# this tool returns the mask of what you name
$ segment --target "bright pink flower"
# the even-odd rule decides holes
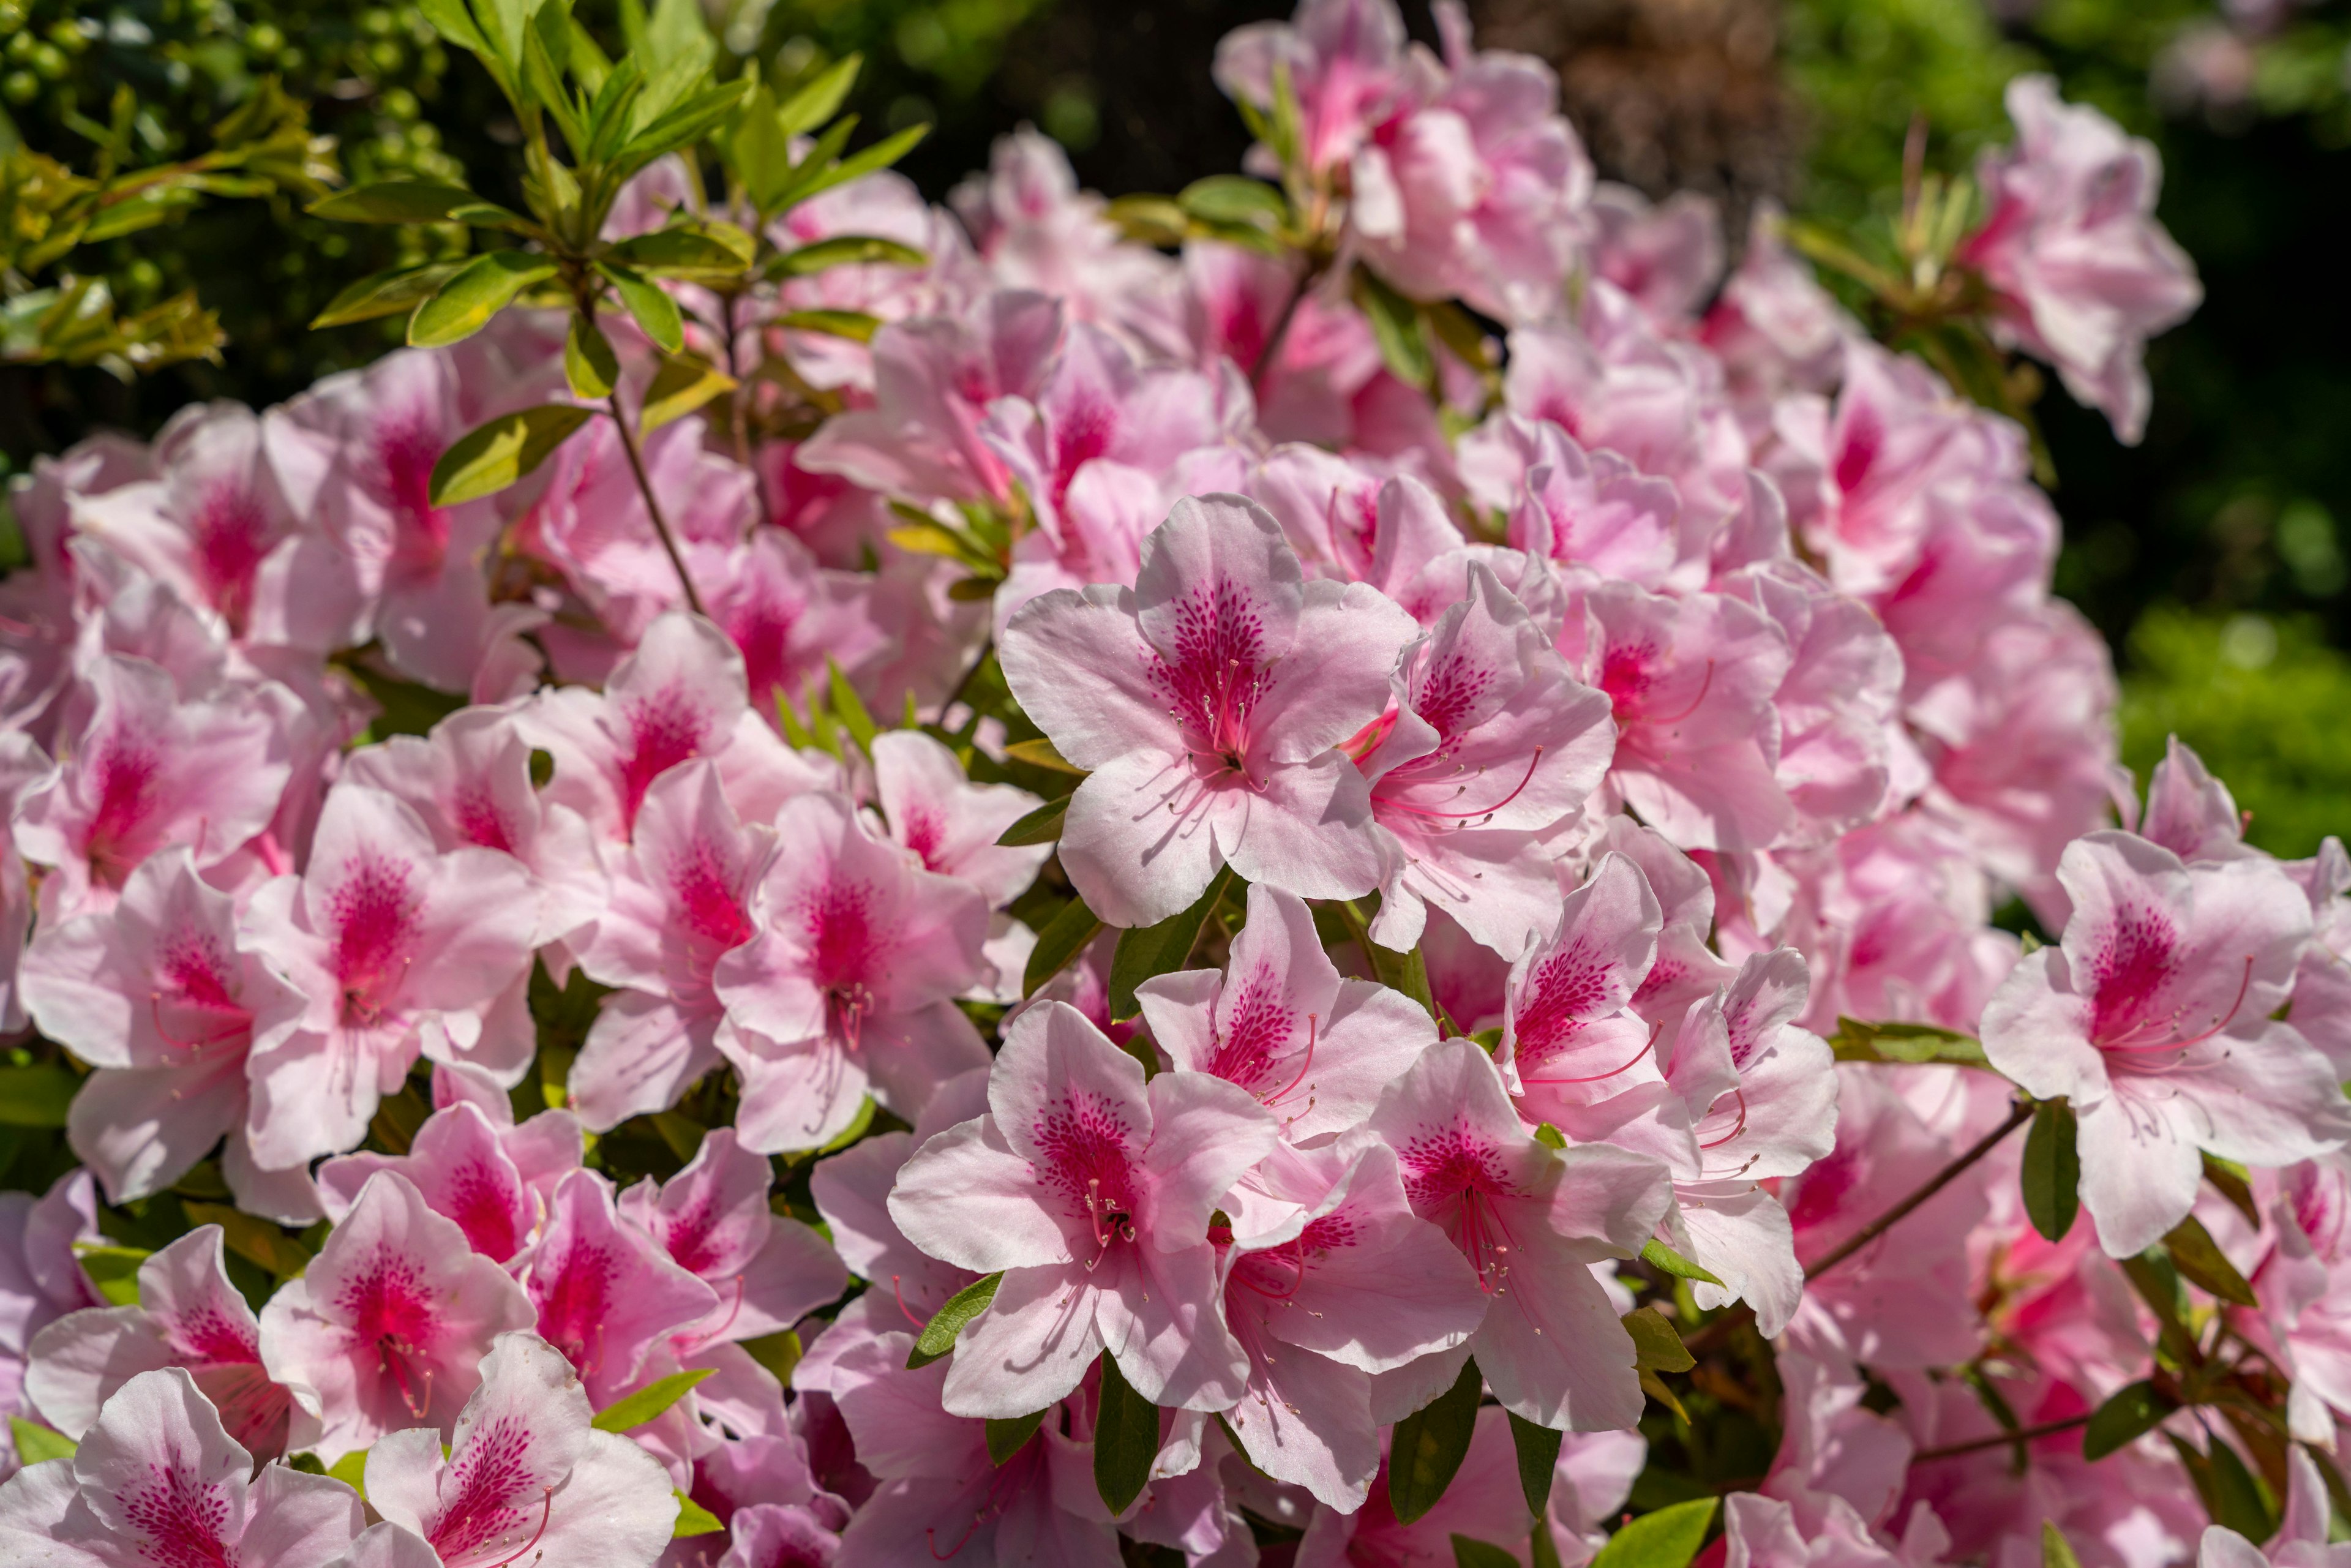
[[[1155,1405],[1191,1409],[1228,1409],[1242,1396],[1247,1364],[1218,1309],[1215,1250],[1207,1238],[1208,1217],[1235,1180],[1279,1141],[1274,1117],[1239,1087],[1200,1072],[1162,1073],[1146,1090],[1142,1068],[1065,1003],[1040,1002],[1015,1019],[990,1079],[990,1112],[934,1138],[902,1169],[889,1208],[900,1229],[927,1253],[969,1270],[1005,1272],[989,1310],[964,1331],[947,1382],[946,1406],[957,1415],[1024,1415],[1070,1393],[1106,1345],[1132,1386]]]
[[[196,1228],[143,1260],[138,1272],[138,1304],[74,1312],[52,1323],[35,1337],[25,1385],[47,1422],[76,1439],[101,1417],[101,1407],[138,1374],[172,1366],[185,1368],[200,1392],[214,1406],[232,1439],[263,1460],[286,1453],[291,1400],[287,1390],[272,1380],[261,1364],[258,1319],[227,1276],[222,1228],[210,1224]]]
[[[1484,563],[1468,565],[1468,595],[1441,614],[1427,633],[1405,648],[1395,680],[1395,709],[1347,747],[1358,755],[1388,863],[1372,935],[1384,946],[1403,951],[1417,946],[1429,903],[1439,905],[1474,936],[1505,956],[1515,956],[1554,915],[1559,889],[1545,840],[1573,824],[1608,768],[1615,739],[1606,696],[1576,680],[1543,630]]]
[[[498,1568],[520,1559],[599,1568],[652,1568],[667,1547],[678,1510],[668,1478],[650,1455],[631,1438],[592,1428],[593,1413],[580,1375],[551,1344],[528,1333],[502,1333],[480,1364],[480,1381],[457,1416],[445,1458],[439,1432],[426,1427],[398,1432],[379,1442],[368,1454],[364,1478],[370,1506],[390,1525],[422,1539],[442,1568]]]
[[[603,1404],[634,1385],[650,1354],[721,1310],[720,1298],[711,1286],[673,1260],[658,1240],[621,1218],[608,1182],[595,1172],[580,1170],[565,1178],[551,1200],[547,1224],[520,1270],[529,1298],[538,1309],[538,1333],[563,1352]]]
[[[1220,1078],[1239,1086],[1278,1117],[1285,1140],[1303,1144],[1352,1127],[1366,1115],[1386,1085],[1438,1039],[1428,1014],[1403,994],[1369,981],[1342,977],[1321,943],[1311,911],[1295,896],[1260,884],[1249,889],[1247,922],[1233,940],[1226,968],[1180,971],[1145,980],[1135,991],[1154,1042],[1175,1068]]]
[[[286,739],[272,706],[255,696],[228,693],[193,703],[183,701],[169,674],[150,661],[108,654],[85,668],[89,695],[87,722],[62,746],[60,768],[18,796],[13,830],[17,850],[28,861],[52,868],[41,885],[40,908],[47,920],[110,909],[131,871],[149,855],[166,848],[186,846],[200,869],[215,865],[268,826],[291,774]]]
[[[1533,1524],[1519,1485],[1508,1416],[1500,1407],[1488,1406],[1479,1410],[1470,1444],[1453,1483],[1427,1511],[1407,1526],[1397,1521],[1388,1497],[1384,1458],[1380,1477],[1359,1511],[1342,1512],[1326,1504],[1315,1508],[1294,1559],[1299,1568],[1369,1568],[1373,1565],[1440,1563],[1455,1553],[1454,1540],[1460,1537],[1493,1547],[1520,1561]]]
[[[75,1255],[77,1243],[98,1243],[96,1186],[89,1173],[77,1168],[57,1179],[46,1195],[37,1199],[27,1192],[0,1192],[0,1417],[25,1410],[24,1383],[30,1343],[41,1330],[67,1313],[106,1305]],[[0,1471],[13,1472],[18,1464],[12,1433],[0,1427]]]
[[[790,1329],[808,1312],[837,1299],[848,1282],[842,1261],[824,1238],[802,1221],[773,1214],[768,1201],[774,1173],[768,1161],[741,1146],[732,1127],[711,1129],[687,1167],[664,1184],[643,1179],[622,1195],[620,1206],[622,1217],[659,1242],[677,1266],[700,1279],[717,1294],[719,1304],[708,1317],[679,1333],[686,1345],[752,1339]]]
[[[2056,368],[2074,398],[2106,413],[2120,441],[2134,445],[2142,434],[2151,396],[2143,361],[2145,342],[2192,314],[2203,298],[2193,263],[2153,216],[2160,184],[2159,155],[2145,140],[2131,138],[2097,109],[2064,103],[2051,77],[2024,74],[2009,82],[2005,101],[2018,135],[2011,148],[1985,152],[1977,172],[1991,207],[1984,225],[1960,246],[1958,260],[1980,271],[2000,297],[1995,332]]]
[[[873,614],[872,577],[818,566],[805,546],[783,528],[761,528],[726,559],[720,571],[696,573],[710,615],[742,653],[750,706],[765,715],[782,698],[804,706],[813,685],[825,676],[828,660],[847,673],[857,674],[884,650],[888,638]]]
[[[1255,22],[1237,28],[1219,41],[1214,66],[1216,82],[1226,93],[1270,117],[1275,108],[1278,77],[1286,73],[1298,103],[1301,154],[1308,172],[1319,174],[1343,164],[1362,148],[1375,126],[1387,117],[1403,86],[1405,38],[1403,18],[1390,0],[1302,0],[1290,22]]]
[[[413,810],[377,789],[344,784],[330,793],[304,874],[277,878],[255,892],[244,915],[244,942],[294,988],[295,1001],[257,1009],[247,1071],[254,1101],[247,1132],[256,1162],[274,1170],[359,1144],[382,1094],[396,1091],[420,1052],[435,1061],[472,1061],[508,1082],[521,1077],[536,1041],[524,999],[538,905],[527,872],[508,854],[468,846],[444,854]]]
[[[804,1506],[758,1502],[737,1511],[731,1519],[728,1547],[716,1568],[830,1568],[841,1550],[841,1539]]]
[[[1679,499],[1669,481],[1642,474],[1612,450],[1588,453],[1558,424],[1504,414],[1465,442],[1464,462],[1473,485],[1510,509],[1509,539],[1512,546],[1543,558],[1653,589],[1699,585],[1675,570],[1681,558]]]
[[[344,1482],[270,1462],[256,1470],[254,1456],[224,1428],[219,1416],[185,1370],[146,1371],[127,1381],[89,1427],[72,1457],[28,1468],[0,1487],[0,1557],[42,1568],[126,1568],[130,1564],[200,1565],[239,1563],[275,1568],[321,1568],[342,1553],[365,1524],[361,1499]]]
[[[1472,1264],[1490,1302],[1469,1346],[1501,1405],[1530,1421],[1565,1431],[1632,1426],[1644,1403],[1634,1370],[1633,1345],[1590,1265],[1638,1250],[1665,1213],[1670,1186],[1664,1165],[1610,1145],[1577,1145],[1561,1152],[1535,1140],[1521,1123],[1492,1061],[1472,1041],[1454,1039],[1429,1051],[1385,1092],[1366,1124],[1395,1149],[1413,1211],[1443,1229]]]
[[[395,1171],[413,1185],[434,1210],[456,1222],[475,1251],[502,1264],[510,1261],[530,1241],[545,1218],[546,1200],[563,1176],[581,1163],[584,1141],[579,1119],[568,1111],[549,1110],[517,1127],[500,1092],[496,1113],[468,1100],[448,1104],[427,1118],[402,1156],[363,1152],[328,1159],[316,1172],[319,1197],[329,1218],[339,1223],[347,1217],[371,1177],[380,1171]],[[436,1089],[445,1069],[436,1068]]]
[[[2351,1110],[2325,1058],[2273,1014],[2286,997],[2311,929],[2307,898],[2271,862],[2253,859],[2186,866],[2170,852],[2129,834],[2100,831],[2068,848],[2057,873],[2074,907],[2061,944],[2027,955],[1987,1006],[1982,1034],[1992,1063],[2036,1097],[2067,1096],[2081,1122],[2082,1195],[2109,1256],[2128,1257],[2158,1239],[2187,1215],[2202,1176],[2199,1151],[2265,1166],[2292,1163],[2339,1147],[2351,1132]]]
[[[871,750],[875,795],[892,840],[919,861],[924,870],[965,881],[981,892],[992,908],[1003,908],[1029,888],[1050,852],[1049,846],[999,847],[996,841],[1006,829],[1044,802],[1013,785],[972,783],[954,752],[933,737],[916,730],[892,730],[875,737]]]
[[[1633,187],[1604,181],[1594,187],[1589,214],[1593,226],[1591,264],[1594,273],[1627,296],[1661,329],[1671,330],[1689,327],[1715,285],[1724,263],[1722,236],[1714,201],[1695,192],[1681,191],[1656,205]]]
[[[314,1451],[328,1463],[418,1423],[445,1432],[477,1384],[479,1363],[501,1332],[530,1327],[536,1317],[532,1301],[497,1263],[474,1251],[457,1224],[432,1211],[417,1189],[396,1172],[375,1176],[302,1276],[282,1284],[260,1314],[260,1353],[269,1376],[290,1390],[295,1403],[289,1448]]]
[[[753,907],[762,927],[753,940],[720,959],[714,978],[730,1026],[719,1041],[745,1082],[737,1130],[748,1148],[766,1153],[821,1147],[846,1128],[868,1092],[900,1116],[914,1116],[940,1082],[987,1061],[978,1032],[952,1000],[980,980],[987,924],[986,899],[967,882],[914,868],[897,846],[870,835],[845,797],[819,793],[791,801],[777,818],[775,854],[759,880]]]
[[[1248,879],[1308,897],[1359,897],[1380,879],[1366,786],[1337,747],[1384,709],[1389,674],[1413,622],[1370,587],[1302,581],[1299,562],[1262,508],[1234,496],[1181,500],[1146,542],[1137,588],[1054,591],[1023,607],[1005,634],[1001,658],[1014,693],[1069,760],[1093,771],[1073,795],[1061,844],[1061,862],[1092,908],[1114,925],[1143,926],[1176,913],[1199,897],[1222,862]]]
[[[34,915],[33,891],[12,827],[0,832],[0,1030],[14,1031],[26,1028],[27,1018],[21,980],[21,967]],[[25,788],[40,780],[50,771],[50,760],[28,737],[19,732],[0,733],[0,816],[12,820],[16,801]]]

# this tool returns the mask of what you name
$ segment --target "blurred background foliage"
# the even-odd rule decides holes
[[[2351,176],[2351,0],[1471,0],[1482,41],[1542,54],[1561,68],[1568,106],[1604,173],[1657,194],[1689,187],[1716,196],[1736,237],[1759,198],[1842,225],[1883,222],[1895,198],[1905,132],[1923,115],[1932,166],[1956,171],[2008,133],[2000,95],[2011,76],[2039,68],[2159,146],[2166,166],[2162,216],[2201,268],[2209,298],[2195,319],[2154,344],[2155,413],[2145,444],[2127,450],[2057,392],[2040,405],[2069,535],[2058,584],[2113,640],[2126,681],[2126,759],[2142,775],[2176,729],[2232,785],[2264,847],[2300,855],[2351,811],[2351,326],[2335,227]],[[935,199],[985,161],[989,140],[1026,120],[1067,146],[1084,182],[1108,191],[1167,190],[1237,162],[1246,137],[1207,76],[1216,39],[1239,22],[1287,13],[1283,0],[705,0],[717,36],[786,88],[852,52],[868,62],[851,106],[865,118],[853,145],[924,120],[937,130],[902,166]],[[139,94],[139,151],[159,162],[204,150],[212,127],[273,75],[310,110],[354,179],[504,169],[516,129],[483,73],[434,43],[413,5],[329,0],[0,0],[0,138],[85,167],[93,150],[82,131],[126,82]],[[0,455],[16,466],[100,424],[148,430],[189,399],[223,396],[265,404],[392,345],[396,320],[310,334],[301,325],[346,282],[463,235],[319,223],[282,198],[206,204],[177,224],[91,247],[126,309],[194,287],[228,335],[223,353],[127,383],[98,369],[0,369]],[[582,16],[598,26],[637,0],[590,0]],[[1412,30],[1434,38],[1426,0],[1407,0]]]

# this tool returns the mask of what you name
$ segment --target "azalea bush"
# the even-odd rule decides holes
[[[8,1561],[443,1567],[850,1564],[1937,1564],[2112,1568],[2319,1561],[2341,1506],[2351,1193],[2351,857],[2273,858],[2191,750],[2170,744],[2141,800],[2120,765],[2109,651],[2049,587],[2059,537],[2032,409],[2064,394],[2139,437],[2146,342],[2199,302],[2194,269],[2153,219],[2154,153],[2036,77],[2011,88],[2014,136],[1965,172],[1908,167],[1895,223],[1830,232],[1761,214],[1731,270],[1710,210],[1598,184],[1541,63],[1478,47],[1452,5],[1430,50],[1380,0],[1321,0],[1226,39],[1214,71],[1256,140],[1242,171],[1106,201],[1024,131],[936,209],[889,168],[921,135],[860,136],[848,59],[803,81],[731,66],[692,7],[660,6],[611,47],[558,0],[434,0],[431,26],[485,68],[519,128],[511,201],[442,177],[319,183],[314,219],[446,235],[326,304],[319,327],[398,322],[409,346],[272,408],[191,405],[149,443],[100,435],[34,466],[10,498],[32,560],[0,586],[6,1175],[0,1207],[1,1542]]]

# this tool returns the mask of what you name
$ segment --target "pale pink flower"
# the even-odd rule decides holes
[[[1698,336],[1723,365],[1731,394],[1747,409],[1763,409],[1787,392],[1827,393],[1836,387],[1845,341],[1859,329],[1817,280],[1809,264],[1791,251],[1783,237],[1784,216],[1768,201],[1755,207],[1744,252],[1699,327]]]
[[[242,1563],[278,1568],[321,1568],[344,1552],[366,1522],[360,1498],[342,1481],[271,1463],[256,1468],[253,1454],[225,1430],[219,1416],[186,1371],[176,1368],[141,1372],[111,1396],[72,1455],[20,1471],[0,1490],[0,1557],[42,1568],[114,1568],[124,1564]]]
[[[1736,571],[1721,585],[1727,592],[1750,601],[1778,626],[1789,650],[1790,664],[1771,700],[1780,730],[1775,778],[1796,814],[1792,834],[1797,842],[1823,842],[1882,816],[1896,779],[1896,722],[1905,675],[1904,654],[1884,625],[1862,602],[1837,592],[1807,567],[1784,559]]]
[[[1319,174],[1346,163],[1367,142],[1374,127],[1387,118],[1403,89],[1406,39],[1402,16],[1391,0],[1301,0],[1290,22],[1254,22],[1234,29],[1219,41],[1213,69],[1216,81],[1226,93],[1270,117],[1275,108],[1278,76],[1287,73],[1301,117],[1301,151],[1307,172]]]
[[[496,1092],[492,1107],[464,1098],[436,1110],[416,1132],[407,1154],[394,1156],[364,1151],[323,1161],[316,1174],[319,1196],[329,1218],[339,1223],[347,1218],[371,1177],[380,1171],[395,1171],[414,1186],[431,1208],[457,1223],[475,1252],[504,1264],[528,1246],[545,1218],[547,1200],[563,1176],[581,1164],[584,1141],[580,1120],[568,1110],[549,1110],[517,1126],[503,1092]],[[450,1070],[435,1065],[436,1097]]]
[[[2339,1147],[2351,1133],[2351,1114],[2330,1063],[2287,1024],[2271,1021],[2287,994],[2311,929],[2307,898],[2272,862],[2245,860],[2185,865],[2171,852],[2126,833],[2095,832],[2067,849],[2057,873],[2074,908],[2061,944],[2027,955],[1986,1007],[1982,1038],[1992,1063],[2036,1097],[2067,1096],[2081,1122],[2082,1196],[2110,1256],[2127,1257],[2157,1240],[2187,1215],[2201,1178],[2200,1151],[2263,1166],[2292,1163]]]
[[[619,1215],[608,1181],[594,1171],[580,1170],[566,1177],[552,1196],[546,1226],[517,1270],[538,1314],[538,1333],[565,1354],[603,1405],[635,1385],[650,1355],[667,1347],[668,1336],[683,1333],[721,1310],[720,1298],[711,1286],[674,1260],[659,1241]]]
[[[369,1505],[387,1524],[421,1539],[441,1568],[496,1568],[521,1558],[590,1568],[652,1568],[667,1547],[678,1510],[668,1478],[653,1457],[629,1437],[593,1429],[591,1406],[579,1374],[551,1344],[528,1333],[502,1333],[480,1364],[480,1381],[457,1416],[445,1458],[439,1433],[428,1427],[400,1431],[377,1443],[368,1455],[364,1477]]]
[[[2207,1529],[2199,1546],[2198,1568],[2338,1568],[2351,1562],[2351,1546],[2332,1542],[2330,1495],[2314,1460],[2297,1446],[2288,1449],[2288,1494],[2278,1532],[2260,1547],[2234,1530],[2217,1524]]]
[[[22,989],[21,967],[34,915],[34,896],[26,868],[11,827],[0,831],[0,1030],[14,1031],[25,1028],[28,1019]],[[51,770],[50,759],[28,736],[17,731],[0,732],[0,820],[13,819],[16,802],[25,788],[42,779]]]
[[[841,1550],[841,1539],[809,1509],[799,1505],[758,1503],[737,1510],[730,1520],[727,1552],[718,1560],[717,1568],[830,1568]]]
[[[289,1448],[314,1451],[328,1463],[417,1423],[446,1432],[478,1382],[478,1365],[500,1332],[530,1327],[536,1317],[532,1301],[497,1263],[472,1250],[460,1227],[431,1210],[417,1189],[396,1172],[375,1176],[303,1275],[281,1285],[259,1316],[261,1357],[271,1378],[289,1388],[295,1404]]]
[[[854,676],[885,650],[889,638],[874,616],[872,578],[819,566],[798,538],[782,528],[760,528],[724,560],[719,570],[697,570],[697,581],[711,616],[742,653],[750,706],[765,716],[782,699],[804,706],[815,684],[826,676],[828,661]]]
[[[1408,1525],[1398,1523],[1388,1498],[1384,1458],[1381,1475],[1360,1511],[1346,1513],[1323,1503],[1315,1508],[1296,1552],[1297,1568],[1353,1568],[1357,1565],[1441,1563],[1453,1554],[1456,1537],[1481,1542],[1520,1560],[1534,1523],[1519,1484],[1509,1419],[1502,1408],[1488,1405],[1479,1411],[1472,1438],[1454,1482],[1426,1512]]]
[[[77,1168],[62,1176],[38,1199],[26,1191],[0,1192],[0,1418],[24,1411],[26,1373],[30,1343],[44,1328],[68,1313],[106,1305],[75,1255],[77,1243],[98,1243],[96,1187],[89,1173]],[[12,1432],[0,1426],[0,1471],[14,1472],[18,1462]]]
[[[1991,204],[1985,225],[1961,245],[1957,259],[1980,272],[2000,298],[1994,331],[2057,369],[2074,398],[2106,413],[2119,440],[2134,445],[2142,434],[2152,393],[2143,364],[2145,341],[2187,318],[2203,300],[2193,263],[2153,216],[2160,184],[2160,159],[2151,143],[2127,135],[2097,109],[2062,102],[2053,78],[2023,74],[2006,87],[2006,106],[2018,131],[2012,147],[1985,152],[1977,172]]]
[[[1699,585],[1681,570],[1680,502],[1670,481],[1642,474],[1613,450],[1588,453],[1559,424],[1504,414],[1464,441],[1464,472],[1475,489],[1508,509],[1510,544],[1539,557],[1656,590]]]
[[[1653,204],[1636,189],[1609,181],[1594,185],[1590,209],[1592,225],[1591,265],[1594,275],[1624,292],[1661,329],[1671,330],[1690,327],[1722,270],[1725,252],[1714,201],[1695,192],[1677,192],[1661,204]]]
[[[903,1167],[889,1207],[902,1232],[930,1255],[979,1271],[1005,1271],[989,1309],[964,1331],[946,1385],[946,1407],[957,1415],[1024,1415],[1071,1392],[1106,1346],[1132,1387],[1156,1405],[1192,1409],[1228,1409],[1243,1394],[1247,1362],[1217,1308],[1216,1251],[1207,1238],[1208,1217],[1235,1180],[1279,1141],[1275,1119],[1241,1088],[1200,1072],[1163,1073],[1146,1088],[1142,1068],[1065,1003],[1039,1002],[1015,1019],[990,1077],[989,1113],[935,1137]]]
[[[1000,657],[1015,695],[1069,760],[1092,771],[1072,797],[1061,845],[1061,861],[1091,908],[1114,925],[1143,926],[1176,913],[1198,898],[1222,862],[1245,877],[1307,897],[1359,897],[1380,880],[1366,786],[1338,747],[1385,708],[1389,672],[1414,627],[1411,619],[1367,585],[1302,581],[1299,562],[1265,511],[1236,496],[1181,500],[1146,542],[1137,588],[1054,591],[1022,608],[1006,632]]]
[[[965,881],[982,893],[991,908],[1002,909],[1029,887],[1051,850],[1046,845],[1003,847],[996,843],[1006,829],[1043,803],[1038,797],[1009,784],[973,784],[955,752],[927,734],[914,730],[892,730],[875,737],[871,749],[875,800],[883,814],[891,840],[917,859],[924,870]]]

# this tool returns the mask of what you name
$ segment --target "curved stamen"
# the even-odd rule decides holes
[[[2163,1019],[2145,1019],[2108,1040],[2099,1042],[2101,1051],[2123,1054],[2148,1053],[2184,1050],[2210,1039],[2224,1030],[2241,1011],[2249,994],[2255,958],[2248,955],[2238,991],[2228,1011],[2205,1030],[2185,1039],[2141,1041],[2136,1038],[2150,1029],[2177,1030],[2180,1009]]]
[[[1733,1141],[1742,1134],[1748,1119],[1748,1105],[1744,1099],[1743,1085],[1735,1091],[1739,1101],[1737,1122],[1731,1130],[1719,1138],[1699,1144],[1700,1150],[1710,1150]]]
[[[1466,821],[1490,817],[1514,801],[1528,787],[1540,763],[1544,748],[1539,744],[1534,749],[1526,771],[1515,788],[1500,800],[1490,806],[1468,811],[1444,811],[1424,807],[1398,798],[1383,798],[1379,803],[1381,807],[1431,819],[1451,821]],[[1467,789],[1465,784],[1456,793]]]
[[[1703,703],[1710,688],[1711,679],[1715,670],[1715,660],[1709,659],[1707,664],[1700,687],[1695,698],[1681,713],[1668,717],[1644,716],[1642,721],[1648,724],[1667,725],[1677,723],[1691,716]]]
[[[551,1499],[554,1486],[543,1489],[542,1517],[538,1528],[529,1541],[515,1552],[488,1568],[506,1568],[534,1548],[543,1537],[551,1513]]]
[[[1662,1022],[1652,1025],[1648,1038],[1640,1051],[1623,1063],[1604,1072],[1588,1076],[1560,1078],[1521,1078],[1523,1084],[1556,1085],[1569,1085],[1601,1082],[1632,1069],[1655,1048],[1662,1030]]]
[[[1279,1103],[1298,1088],[1311,1068],[1317,1042],[1318,1015],[1309,1012],[1309,1037],[1303,1061],[1297,1073],[1287,1086],[1273,1096],[1261,1102],[1270,1108]]]
[[[925,1321],[915,1317],[904,1301],[900,1274],[894,1273],[891,1277],[893,1291],[893,1297],[900,1311],[909,1322],[914,1325],[918,1333],[928,1327]]]

